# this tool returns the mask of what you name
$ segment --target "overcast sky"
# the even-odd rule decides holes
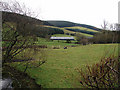
[[[18,1],[21,3],[23,3],[28,7],[37,13],[39,13],[39,14],[38,18],[42,20],[62,20],[69,21],[77,23],[92,25],[97,27],[101,27],[101,25],[103,22],[104,19],[110,23],[117,23],[118,21],[118,3],[120,0],[15,0]],[[3,0],[5,1],[7,0]]]

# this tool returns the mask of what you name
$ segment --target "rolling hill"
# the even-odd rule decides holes
[[[73,30],[68,30],[73,28],[75,27],[62,27],[64,28],[60,27],[50,26],[45,25],[44,27],[53,28],[59,29],[64,31],[64,34],[70,34],[68,35],[75,34],[80,34],[87,37],[93,37],[93,35],[89,34],[88,35],[85,31],[84,33],[79,31],[77,31],[77,32]],[[83,29],[80,29],[84,31],[84,29],[82,27],[78,27]],[[98,32],[98,31],[93,30],[93,31]],[[87,30],[89,29],[85,29]],[[89,31],[87,31],[87,32],[88,32]]]
[[[64,33],[70,33],[68,34],[78,33],[85,36],[90,37],[91,37],[97,33],[98,33],[102,30],[100,29],[90,25],[82,24],[75,23],[67,21],[46,21],[50,24],[49,27],[51,26],[52,27],[59,28],[63,29]]]
[[[82,24],[75,23],[67,21],[47,21],[48,23],[54,26],[59,27],[70,27],[77,26],[86,28],[91,29],[98,31],[102,30],[100,29],[90,25]]]
[[[34,33],[38,36],[40,36],[39,34],[44,32],[45,33],[46,31],[46,34],[53,34],[51,35],[56,34],[67,34],[65,33],[69,34],[67,33],[71,34],[69,35],[79,33],[79,34],[89,37],[91,37],[95,34],[101,31],[101,29],[97,28],[96,27],[84,24],[80,24],[67,21],[45,21],[30,17],[14,13],[7,12],[3,12],[3,21],[6,22],[14,22],[15,24],[16,20],[16,19],[9,19],[12,18],[17,17],[17,20],[17,21],[22,18],[22,19],[26,21],[27,20],[34,24],[35,24],[40,27],[35,30],[34,29]]]

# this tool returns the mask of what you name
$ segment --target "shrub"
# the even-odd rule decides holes
[[[118,85],[118,74],[119,74],[118,70],[117,66],[118,68],[118,58],[116,58],[112,56],[113,57],[104,58],[98,63],[91,66],[87,65],[86,68],[85,72],[83,72],[83,70],[76,69],[79,71],[79,72],[82,78],[81,77],[80,84],[81,84],[85,87],[90,88],[97,88],[95,89],[104,88],[114,88],[118,87],[119,83]]]
[[[77,43],[80,44],[87,45],[88,44],[88,40],[85,36],[78,34],[76,36]]]
[[[80,43],[84,45],[87,45],[88,43],[88,39],[85,38],[81,40]]]
[[[52,48],[55,49],[60,49],[60,47],[53,46]]]

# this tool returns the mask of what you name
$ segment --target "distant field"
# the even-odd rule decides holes
[[[57,29],[65,30],[65,28],[56,27],[54,26],[50,26],[44,25],[44,27],[56,28]]]
[[[43,86],[41,87],[48,88],[78,88],[82,87],[79,83],[78,77],[80,77],[78,73],[76,72],[76,68],[80,68],[84,69],[85,65],[90,64],[88,65],[92,65],[94,63],[99,62],[102,57],[106,56],[106,57],[113,53],[113,52],[115,48],[115,53],[114,53],[117,57],[118,51],[118,45],[116,44],[93,44],[95,45],[91,45],[72,47],[68,47],[68,49],[62,49],[64,48],[56,49],[48,49],[50,48],[44,49],[44,50],[47,55],[46,58],[47,58],[47,62],[40,67],[38,68],[30,68],[27,72],[30,76],[36,80],[37,84],[39,84]],[[21,70],[21,72],[24,68],[24,66],[22,65],[18,66],[17,64],[19,63],[14,63],[11,65],[17,65],[17,69]],[[36,54],[36,58],[37,60],[37,56]]]
[[[75,32],[67,30],[64,30],[64,33],[67,33],[74,34],[74,33],[83,35],[87,37],[93,37],[93,35],[83,33],[79,32]]]
[[[71,35],[61,34],[55,34],[51,36],[62,37],[73,37]]]
[[[84,33],[71,31],[67,30],[68,29],[79,29],[88,31],[97,32],[99,32],[91,29],[89,29],[82,27],[64,27],[62,28],[53,26],[49,26],[45,25],[44,27],[47,27],[60,29],[64,31],[64,33],[67,33],[71,34],[76,33],[89,37],[93,37],[93,35],[88,34]]]
[[[90,29],[83,27],[77,26],[73,26],[75,27],[63,27],[66,29],[78,29],[88,31],[94,32],[98,32],[98,31]]]
[[[73,45],[77,46],[78,45],[73,43],[77,41],[71,41],[71,43],[66,43],[66,40],[58,40],[60,41],[56,40],[52,40],[54,41],[48,40],[47,40],[44,38],[39,38],[38,41],[37,43],[36,41],[37,45],[47,45],[49,47],[55,46],[59,46],[63,48],[65,46],[69,46]],[[54,35],[52,36],[68,36],[70,35],[58,34],[56,34]]]

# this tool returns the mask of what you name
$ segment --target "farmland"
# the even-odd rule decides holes
[[[77,68],[82,69],[80,68],[84,69],[85,65],[89,64],[90,65],[94,64],[95,63],[100,61],[102,57],[106,56],[106,57],[112,54],[115,48],[115,53],[114,53],[117,57],[118,51],[118,45],[116,44],[93,44],[95,45],[90,45],[82,46],[82,45],[75,47],[69,47],[66,50],[61,47],[60,49],[49,49],[51,48],[44,49],[44,51],[46,54],[47,55],[46,60],[47,60],[45,64],[44,63],[41,67],[35,68],[31,68],[27,70],[27,73],[33,78],[34,78],[37,84],[42,85],[43,88],[78,88],[82,87],[79,82],[80,77],[76,70]],[[22,71],[24,70],[24,66],[22,65],[18,65],[20,63],[14,63],[11,65],[15,66],[17,65],[17,69]],[[37,55],[36,56],[37,58]]]
[[[85,33],[80,32],[76,32],[68,30],[69,29],[74,29],[72,30],[76,29],[88,32],[96,32],[96,33],[100,31],[98,31],[87,28],[77,26],[73,27],[60,27],[50,26],[44,25],[44,27],[54,28],[59,29],[64,31],[64,33],[74,34],[74,33],[83,35],[84,36],[89,37],[93,37],[93,35]]]
[[[5,68],[8,64],[8,66],[13,68],[19,71],[17,75],[24,76],[25,78],[26,75],[33,79],[33,83],[34,83],[44,88],[81,88],[80,80],[82,75],[76,70],[81,69],[85,72],[85,66],[88,65],[94,66],[93,64],[98,62],[102,59],[106,57],[110,60],[112,60],[113,59],[107,57],[112,55],[114,56],[118,56],[118,44],[116,43],[120,43],[118,39],[118,35],[116,31],[108,31],[102,30],[93,26],[83,24],[79,24],[66,21],[41,21],[37,19],[13,13],[9,13],[5,12],[4,14],[3,12],[4,19],[6,19],[3,25],[3,33],[2,31],[3,39],[2,43],[3,49],[2,55],[3,61],[3,65]],[[51,35],[52,36],[59,37],[68,37],[73,36],[75,39],[75,41],[68,42],[68,40],[50,40]],[[15,75],[11,74],[11,70],[7,70],[9,71],[5,74],[10,74],[12,79],[17,80]],[[20,83],[25,84],[24,80],[25,81],[28,82],[25,86],[30,83],[27,81],[29,80],[22,78],[25,79]],[[23,75],[19,74],[19,72],[25,73]],[[19,76],[16,77],[19,78]],[[112,67],[108,68],[109,69]]]

